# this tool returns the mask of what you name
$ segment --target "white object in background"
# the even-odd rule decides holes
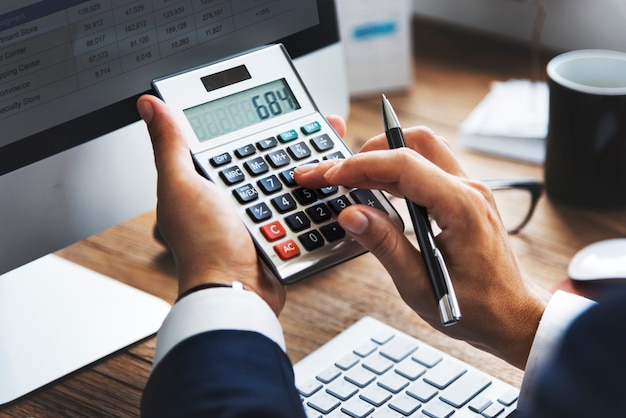
[[[5,404],[149,336],[156,332],[170,309],[170,305],[163,300],[54,255],[47,255],[0,276],[0,405]]]
[[[617,238],[615,239],[603,240],[589,245],[581,249],[571,260],[568,267],[568,274],[571,279],[579,281],[590,280],[619,279],[626,279],[626,238]]]
[[[545,156],[545,141],[547,136],[548,122],[548,88],[545,82],[535,82],[528,80],[510,80],[506,82],[494,82],[491,90],[460,126],[458,134],[459,143],[469,149],[498,156],[539,164],[543,163]]]
[[[350,96],[364,96],[403,90],[411,85],[411,34],[410,23],[412,14],[410,0],[337,0],[340,31],[346,58]]]

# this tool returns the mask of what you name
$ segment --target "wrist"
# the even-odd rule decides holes
[[[189,288],[179,293],[179,295],[175,302],[177,302],[189,295],[195,292],[206,289],[215,288],[232,288],[236,290],[243,290],[245,289],[242,283],[234,280],[231,284],[212,282],[206,283],[202,283]]]

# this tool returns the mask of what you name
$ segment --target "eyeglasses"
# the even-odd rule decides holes
[[[524,228],[532,217],[536,207],[537,203],[542,195],[545,187],[543,182],[535,180],[489,180],[484,182],[492,191],[503,223],[509,234],[517,234]]]

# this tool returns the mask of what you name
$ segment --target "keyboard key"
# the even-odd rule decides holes
[[[257,182],[257,183],[262,192],[267,195],[280,191],[282,188],[282,184],[274,174],[270,176],[262,179]]]
[[[333,222],[329,224],[321,227],[320,230],[323,235],[327,240],[331,242],[339,240],[345,238],[345,231],[339,226],[338,222]]]
[[[351,368],[357,364],[360,360],[357,356],[352,353],[350,353],[340,358],[339,360],[335,362],[335,366],[336,366],[345,371]]]
[[[325,197],[331,196],[337,193],[339,190],[338,186],[329,186],[317,190],[320,196]]]
[[[298,188],[293,191],[293,194],[297,201],[302,205],[309,205],[317,201],[318,197],[315,191],[310,189],[302,188]]]
[[[305,414],[307,418],[323,418],[319,411],[317,411],[307,405],[303,405]]]
[[[358,387],[348,381],[344,379],[337,379],[328,385],[326,389],[327,392],[332,395],[343,401],[348,399],[358,392]]]
[[[362,363],[364,367],[373,372],[379,375],[381,375],[386,372],[393,367],[393,362],[379,355],[375,355],[365,359]]]
[[[380,202],[375,196],[371,190],[363,189],[358,189],[351,192],[350,195],[356,203],[367,205],[373,207],[382,211],[383,213],[388,214],[388,213]]]
[[[317,375],[316,378],[320,381],[324,383],[328,383],[336,379],[337,377],[341,375],[341,371],[334,366],[330,366]]]
[[[306,212],[313,222],[317,224],[325,222],[331,218],[331,213],[329,207],[324,203],[320,203],[310,207],[306,209]]]
[[[484,410],[482,411],[481,415],[486,418],[493,418],[497,417],[503,412],[505,408],[501,405],[497,403],[493,403]]]
[[[312,134],[321,130],[321,125],[319,122],[315,121],[305,125],[300,128],[302,133],[306,135],[308,135]]]
[[[405,358],[410,354],[418,348],[417,343],[402,337],[398,337],[393,339],[386,344],[381,348],[381,354],[386,357],[395,362],[399,362]]]
[[[446,387],[466,372],[467,369],[461,364],[454,361],[447,361],[430,370],[424,377],[424,381],[440,389],[442,389]]]
[[[393,398],[389,403],[389,407],[394,410],[406,416],[410,415],[422,406],[418,400],[403,393]]]
[[[373,416],[372,414],[372,418],[404,418],[404,415],[401,414],[387,407],[382,407],[382,408],[375,410]]]
[[[484,396],[476,396],[476,397],[472,399],[468,405],[469,409],[477,413],[480,413],[493,403],[491,400]]]
[[[300,250],[297,244],[292,240],[290,239],[288,240],[276,245],[273,247],[275,251],[279,256],[283,260],[287,260],[295,257],[300,254]]]
[[[377,385],[369,385],[360,392],[359,397],[377,407],[382,405],[390,399],[391,399],[392,395],[390,392]]]
[[[292,158],[298,161],[302,160],[311,156],[311,150],[305,143],[301,142],[296,144],[295,144],[288,147],[288,151]]]
[[[395,372],[403,376],[408,379],[413,381],[425,373],[427,369],[422,365],[416,362],[410,358],[406,358],[395,368]]]
[[[227,152],[226,152],[219,155],[213,157],[209,159],[209,163],[210,162],[212,166],[217,167],[230,163],[232,159],[231,155]]]
[[[296,209],[297,205],[295,201],[290,194],[285,194],[274,198],[271,201],[272,205],[276,208],[279,213],[286,213],[292,210]]]
[[[247,145],[240,147],[235,150],[235,155],[239,158],[244,158],[254,154],[256,152],[255,148],[251,145]]]
[[[363,418],[369,415],[374,409],[372,405],[357,397],[354,397],[346,402],[342,405],[341,410],[348,415],[353,418]]]
[[[233,190],[233,193],[236,198],[241,204],[245,204],[255,200],[258,198],[258,191],[250,184],[248,184],[237,188]]]
[[[370,340],[360,345],[354,349],[354,353],[361,357],[366,357],[373,353],[378,347],[374,342]]]
[[[466,373],[447,388],[440,398],[445,402],[457,408],[461,407],[491,384],[491,380],[487,376],[474,372]]]
[[[245,179],[245,175],[238,166],[233,166],[219,172],[220,177],[226,185],[232,185],[241,182]]]
[[[265,221],[272,217],[272,213],[268,206],[263,202],[255,205],[248,208],[246,211],[248,215],[253,221],[257,223]]]
[[[337,151],[337,152],[330,154],[326,155],[324,158],[324,160],[343,159],[345,158],[344,154],[340,151]]]
[[[375,374],[369,371],[362,367],[355,367],[345,373],[345,379],[358,386],[362,388],[366,386],[375,380],[376,376]]]
[[[311,222],[305,214],[304,212],[300,211],[285,218],[285,221],[291,230],[295,232],[301,231],[310,227]]]
[[[351,203],[346,196],[341,196],[334,199],[329,200],[327,203],[334,213],[338,214],[346,208],[351,205]]]
[[[422,413],[432,418],[447,418],[453,415],[455,411],[452,407],[436,399],[424,406]]]
[[[280,168],[288,165],[292,162],[285,150],[280,149],[280,150],[275,151],[268,153],[267,157],[268,161],[273,168]]]
[[[280,172],[279,176],[282,182],[288,187],[293,187],[297,186],[297,184],[294,177],[294,172],[295,168],[289,168],[291,169],[284,170]]]
[[[256,144],[257,148],[262,151],[267,150],[276,146],[277,146],[278,143],[276,139],[277,138],[271,137],[260,141]]]
[[[377,384],[383,388],[395,394],[399,392],[407,386],[408,386],[409,382],[408,380],[395,373],[388,373],[378,379]]]
[[[297,139],[299,135],[297,131],[292,129],[282,133],[277,136],[278,140],[283,143],[284,143]]]
[[[313,230],[298,236],[299,241],[300,241],[306,250],[310,252],[323,247],[325,242],[321,234],[317,230]]]
[[[420,363],[429,368],[432,368],[442,360],[442,357],[434,351],[427,349],[420,349],[412,354],[412,359]]]
[[[326,134],[316,137],[312,138],[310,141],[314,148],[319,152],[323,152],[332,149],[334,146],[334,144],[330,137]]]
[[[282,224],[278,221],[275,221],[268,224],[262,226],[260,229],[264,237],[270,242],[282,238],[286,235],[286,231]]]
[[[498,402],[506,406],[511,406],[518,399],[519,395],[519,391],[515,389],[512,389],[507,391],[498,397]]]
[[[244,163],[244,167],[249,174],[253,176],[258,176],[268,172],[269,168],[267,164],[264,159],[260,157],[257,157]]]
[[[331,411],[336,408],[340,405],[340,401],[333,396],[323,391],[320,391],[315,394],[307,401],[307,405],[315,409],[324,414],[327,414]]]
[[[420,380],[411,385],[407,390],[407,394],[408,394],[423,402],[427,402],[431,400],[435,396],[438,394],[438,390],[434,387],[425,382]]]
[[[323,386],[319,381],[315,380],[311,380],[306,383],[302,385],[301,385],[297,388],[299,393],[303,396],[305,397],[309,397],[322,388]]]

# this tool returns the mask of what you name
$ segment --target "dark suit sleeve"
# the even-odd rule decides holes
[[[519,417],[530,418],[561,418],[626,417],[626,293],[620,293],[608,299],[603,300],[577,318],[567,331],[561,344],[552,361],[539,373],[536,387],[531,388],[529,401]]]
[[[154,369],[145,388],[141,404],[142,417],[214,417],[297,418],[305,416],[299,396],[295,388],[293,369],[288,357],[278,345],[270,339],[258,333],[246,331],[219,330],[199,334],[180,343],[169,352]]]

